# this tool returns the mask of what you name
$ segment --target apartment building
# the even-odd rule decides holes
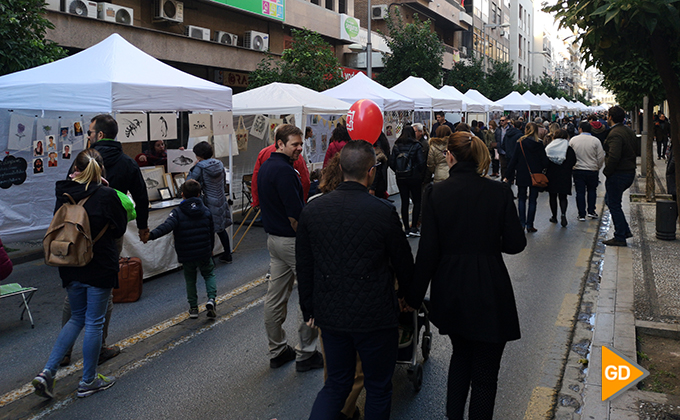
[[[469,52],[468,56],[481,60],[484,68],[488,69],[491,60],[506,62],[510,60],[509,51],[509,40],[511,35],[510,20],[510,0],[469,0],[464,2],[465,8],[473,17],[473,26],[464,36],[463,49]]]
[[[510,16],[510,59],[513,63],[515,75],[517,82],[530,83],[533,75],[531,71],[531,53],[535,52],[534,45],[534,13],[533,0],[503,0],[509,2]]]

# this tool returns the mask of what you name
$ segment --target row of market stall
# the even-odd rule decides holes
[[[297,85],[275,83],[232,96],[231,89],[182,72],[146,54],[115,33],[89,49],[52,63],[0,77],[0,150],[5,152],[0,167],[0,232],[4,241],[21,241],[41,238],[51,219],[54,202],[54,181],[65,178],[70,164],[65,146],[73,155],[88,146],[83,132],[93,116],[100,113],[122,114],[136,113],[145,117],[122,128],[117,140],[125,142],[124,135],[144,123],[152,125],[151,116],[164,113],[176,116],[177,122],[159,130],[169,139],[180,139],[186,146],[207,138],[214,143],[217,157],[222,159],[229,171],[232,198],[239,203],[243,176],[251,173],[259,151],[273,142],[274,129],[281,123],[291,123],[303,129],[313,127],[314,136],[306,141],[305,158],[311,169],[320,166],[330,141],[332,131],[353,103],[360,99],[372,99],[386,115],[384,130],[390,139],[394,140],[406,122],[422,122],[429,127],[436,111],[488,116],[490,112],[543,111],[562,113],[583,113],[601,110],[558,99],[515,92],[494,103],[473,89],[463,94],[450,85],[437,89],[421,78],[410,77],[389,90],[361,73],[339,86],[320,93]],[[190,138],[192,131],[183,126],[181,114],[207,114],[208,136]],[[58,156],[48,160],[36,155],[36,142],[48,141],[50,137],[57,139],[54,145]],[[150,134],[143,139],[153,139],[152,129],[143,127]],[[168,208],[168,202],[156,204],[158,208]],[[164,180],[149,180],[153,187]],[[154,258],[161,260],[169,257],[165,254]],[[44,163],[39,172],[34,167]]]

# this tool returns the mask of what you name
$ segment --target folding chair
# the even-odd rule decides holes
[[[242,186],[241,207],[241,211],[243,215],[246,211],[250,209],[252,204],[252,180],[253,174],[244,174],[242,178]]]
[[[24,312],[27,312],[31,323],[31,327],[34,328],[34,323],[31,312],[29,307],[29,303],[37,289],[33,287],[23,287],[17,283],[11,283],[13,284],[0,285],[0,299],[2,299],[13,296],[21,295],[23,302],[19,304],[20,309],[23,306],[22,312],[21,313],[20,320],[23,320]]]

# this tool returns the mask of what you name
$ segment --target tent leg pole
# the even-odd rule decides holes
[[[251,206],[245,217],[240,224],[239,227],[234,234],[233,233],[232,239],[234,239],[244,224],[248,217],[251,213],[253,209]]]
[[[246,230],[241,238],[235,247],[234,246],[233,252],[236,252],[236,250],[242,241],[245,237],[252,226],[255,220],[259,217],[261,210],[258,210],[258,211]]]

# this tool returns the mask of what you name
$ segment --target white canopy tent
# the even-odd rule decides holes
[[[440,111],[457,111],[459,112],[463,110],[463,100],[452,98],[438,90],[422,78],[411,76],[389,90],[393,91],[415,101],[415,109],[421,110]]]
[[[118,34],[114,34],[99,43],[72,56],[45,65],[0,77],[0,108],[14,109],[70,111],[79,112],[156,111],[231,110],[231,89],[183,72],[160,61],[138,49]]]
[[[497,105],[501,105],[505,111],[539,111],[541,107],[537,104],[525,98],[517,92],[514,91],[507,95],[503,98],[495,102]]]
[[[464,95],[469,98],[477,101],[485,105],[486,112],[503,111],[503,107],[496,104],[492,101],[487,98],[478,91],[474,89],[469,89]]]
[[[550,111],[555,110],[556,106],[549,102],[535,95],[531,91],[526,91],[522,96],[526,99],[539,105],[540,107],[540,111]]]
[[[488,112],[486,105],[474,99],[468,97],[463,94],[454,87],[449,85],[446,85],[439,89],[443,93],[451,97],[456,99],[460,99],[463,103],[463,112],[480,113],[484,113]]]
[[[65,178],[73,158],[62,156],[64,142],[59,140],[54,150],[55,158],[44,171],[37,172],[33,168],[35,161],[43,158],[34,156],[32,144],[44,140],[48,134],[56,137],[60,127],[77,124],[86,128],[90,118],[99,113],[112,113],[123,111],[230,111],[232,106],[232,89],[185,73],[161,62],[138,49],[116,33],[90,48],[58,61],[0,77],[0,152],[7,151],[13,159],[24,159],[28,164],[25,180],[6,189],[0,189],[0,229],[6,242],[40,239],[50,223],[54,206],[54,181]],[[21,118],[22,131],[29,146],[18,146],[10,142],[11,120]],[[68,140],[74,157],[84,146],[82,128],[79,136]]]
[[[570,102],[563,98],[559,98],[555,99],[557,102],[565,106],[567,111],[573,111],[577,110],[573,103]]]
[[[556,101],[548,96],[544,93],[542,93],[539,97],[555,106],[554,110],[558,111],[559,112],[567,110],[566,106]]]
[[[369,78],[364,73],[360,72],[348,80],[333,88],[320,92],[323,94],[352,104],[361,99],[369,99],[376,103],[383,112],[388,111],[392,111],[413,110],[415,106],[414,100],[394,92]]]

